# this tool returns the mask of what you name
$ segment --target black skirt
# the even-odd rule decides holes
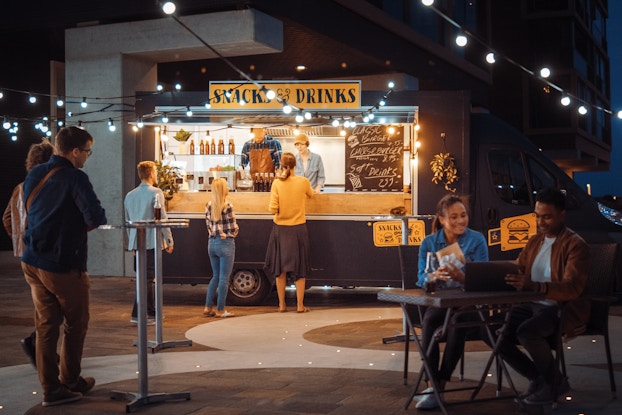
[[[273,224],[267,247],[264,269],[272,282],[281,274],[285,272],[290,277],[295,280],[299,278],[305,278],[309,276],[311,271],[310,256],[310,246],[306,224],[287,226]]]

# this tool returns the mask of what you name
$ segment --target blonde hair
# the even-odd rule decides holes
[[[151,161],[142,161],[138,163],[137,168],[138,175],[141,180],[145,180],[150,178],[152,172],[156,171],[156,167],[155,162]]]
[[[286,180],[293,172],[296,165],[296,160],[295,155],[289,152],[282,153],[281,161],[281,165],[283,170],[279,178],[281,180]]]
[[[222,178],[217,178],[212,181],[211,186],[211,219],[216,222],[222,220],[222,213],[225,208],[226,202],[226,198],[229,192],[227,183],[226,179]]]

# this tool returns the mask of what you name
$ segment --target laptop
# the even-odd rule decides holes
[[[469,292],[480,291],[513,291],[516,289],[505,282],[505,278],[506,274],[515,274],[518,270],[518,266],[514,261],[502,260],[482,262],[467,262],[465,265],[465,276],[464,291]]]

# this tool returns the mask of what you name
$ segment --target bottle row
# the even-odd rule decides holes
[[[253,182],[253,192],[270,192],[275,177],[274,173],[256,173]]]
[[[228,153],[225,153],[225,147],[223,139],[219,139],[217,145],[214,138],[212,138],[210,143],[208,139],[201,139],[198,144],[194,144],[196,140],[190,140],[189,149],[189,154],[192,155],[196,154],[203,155],[214,155],[235,154],[235,145],[233,137],[229,140],[228,149]]]

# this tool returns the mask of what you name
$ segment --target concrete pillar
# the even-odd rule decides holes
[[[153,20],[70,29],[66,31],[66,94],[68,98],[67,113],[72,112],[73,116],[67,118],[67,125],[76,125],[79,120],[95,139],[94,151],[85,168],[106,211],[109,223],[120,225],[124,221],[123,198],[137,184],[136,162],[156,158],[151,134],[133,132],[128,122],[135,121],[134,104],[135,91],[154,90],[157,82],[157,63],[163,62],[215,58],[214,53],[171,18]],[[198,36],[225,56],[235,56],[281,52],[283,47],[283,29],[280,21],[254,10],[244,10],[181,17],[182,22],[192,29]],[[89,235],[89,273],[93,275],[123,276],[132,274],[130,257],[124,252],[126,241],[123,230],[94,230]],[[81,108],[77,97],[91,97],[87,109]],[[107,121],[111,117],[117,129],[114,133],[109,131]],[[232,78],[238,77],[232,70]]]

